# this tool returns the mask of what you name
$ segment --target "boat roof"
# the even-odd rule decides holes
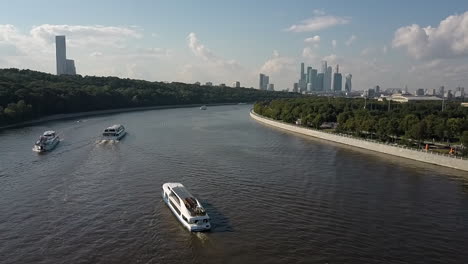
[[[166,183],[169,188],[181,199],[190,198],[194,198],[194,197],[185,187],[185,186],[180,183]]]
[[[49,130],[51,131],[46,131],[42,134],[45,136],[47,136],[55,134],[55,131]]]
[[[118,129],[120,127],[124,127],[120,124],[115,124],[111,126],[106,129]]]

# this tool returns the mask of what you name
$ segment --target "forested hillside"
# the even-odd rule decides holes
[[[195,104],[253,102],[259,100],[269,100],[282,97],[296,97],[301,95],[292,93],[260,91],[255,89],[203,86],[180,83],[173,83],[153,82],[112,77],[74,76],[60,76],[28,70],[8,69],[0,69],[0,126],[19,122],[48,115],[129,107],[136,107],[181,104]]]

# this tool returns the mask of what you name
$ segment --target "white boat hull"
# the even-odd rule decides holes
[[[41,146],[35,145],[32,150],[35,152],[41,153],[53,150],[58,144],[61,141],[58,138],[51,143],[52,144],[48,144]]]
[[[169,208],[176,217],[181,224],[190,231],[193,232],[207,231],[211,229],[211,225],[208,221],[208,223],[196,224],[191,224],[185,221],[182,217],[182,215],[177,212],[172,206],[169,201],[169,195],[165,195],[165,191],[163,189],[162,196],[164,202]]]
[[[167,199],[164,198],[164,195],[163,198],[163,199],[167,206],[169,207],[172,212],[176,217],[181,224],[190,231],[193,232],[207,231],[211,229],[211,225],[208,223],[203,226],[192,224],[192,225],[185,222],[182,218],[172,207],[169,203]]]
[[[117,136],[103,136],[103,140],[119,140],[125,136],[126,135],[126,131],[123,132]]]

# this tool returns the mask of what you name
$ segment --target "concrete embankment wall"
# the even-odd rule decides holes
[[[412,149],[389,145],[340,135],[324,132],[295,125],[263,117],[251,111],[250,116],[257,121],[286,130],[301,134],[348,145],[391,155],[428,163],[452,168],[461,170],[468,171],[468,160],[464,159],[430,153],[423,150],[420,151]]]

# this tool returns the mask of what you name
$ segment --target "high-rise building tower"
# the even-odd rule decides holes
[[[301,72],[300,79],[303,80],[305,79],[305,67],[304,63],[301,63]]]
[[[317,74],[316,85],[315,90],[318,91],[324,91],[324,73],[319,73]]]
[[[259,78],[259,90],[267,90],[269,82],[269,76],[268,76],[264,74],[260,73]]]
[[[351,74],[347,74],[345,77],[345,91],[349,93],[350,91],[351,93],[352,87],[352,76]]]
[[[322,61],[322,70],[321,68],[322,71],[321,72],[325,74],[327,70],[327,61]]]
[[[312,81],[310,81],[311,77],[312,67],[308,66],[310,67],[307,67],[306,83],[308,84]]]
[[[324,78],[324,90],[327,91],[331,91],[332,89],[332,67],[330,66],[328,66]]]
[[[66,59],[66,49],[65,36],[57,36],[55,37],[56,43],[56,63],[57,75],[66,74],[67,70],[66,68],[67,64]]]
[[[311,91],[313,91],[317,90],[317,71],[316,69],[312,69],[311,72],[311,74],[309,82],[311,85]]]
[[[445,87],[444,86],[440,86],[439,91],[439,96],[444,97],[445,93]]]
[[[336,68],[336,70],[333,77],[333,90],[336,92],[340,92],[342,89],[342,75],[343,74],[339,73],[339,65],[337,65]]]
[[[293,88],[293,92],[297,92],[295,93],[299,92],[299,87],[298,83],[294,83]]]
[[[67,74],[70,75],[74,75],[76,74],[76,70],[75,65],[73,60],[70,60],[66,58],[66,43],[65,36],[57,36],[55,37],[56,43],[56,65],[57,75]]]

